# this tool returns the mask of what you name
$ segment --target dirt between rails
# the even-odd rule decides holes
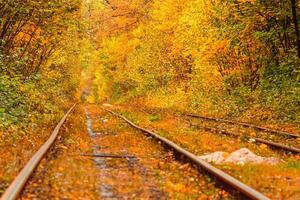
[[[230,153],[242,148],[248,148],[257,155],[265,157],[272,157],[279,158],[283,161],[276,165],[260,164],[242,164],[229,163],[215,165],[219,168],[230,174],[239,180],[261,192],[272,199],[289,199],[293,200],[300,199],[300,156],[296,154],[291,154],[280,151],[274,150],[263,144],[256,144],[242,138],[234,138],[202,130],[193,125],[195,121],[192,122],[174,114],[174,113],[165,111],[161,112],[155,111],[154,113],[152,108],[143,107],[142,105],[111,105],[110,109],[116,111],[143,127],[155,130],[161,135],[167,138],[197,155],[202,155],[219,151],[222,151]]]

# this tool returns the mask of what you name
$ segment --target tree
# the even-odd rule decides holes
[[[296,43],[298,55],[298,58],[300,58],[300,35],[298,25],[298,20],[297,13],[296,4],[296,0],[291,0],[291,5],[293,20],[295,30],[296,38]]]

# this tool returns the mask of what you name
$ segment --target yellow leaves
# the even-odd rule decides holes
[[[254,3],[258,0],[238,0],[238,2],[243,3]]]
[[[252,131],[250,133],[251,138],[252,137],[256,137],[257,136],[256,132]]]
[[[62,148],[60,149],[68,150],[68,148],[66,146],[62,145],[58,147]]]
[[[30,35],[24,32],[20,32],[16,37],[16,40],[19,41],[25,41],[23,42],[29,41],[31,37],[30,36]]]
[[[86,102],[92,104],[95,103],[95,97],[91,95],[89,96],[88,96],[86,101],[88,101]]]
[[[61,173],[62,172],[65,170],[63,167],[58,167],[58,169]]]
[[[170,181],[167,181],[166,183],[166,187],[170,190],[175,191],[173,192],[185,193],[187,189],[187,187],[184,187],[186,186],[180,183],[174,183]]]
[[[261,144],[258,146],[262,149],[267,149],[268,146],[265,144]]]
[[[223,40],[216,42],[215,44],[214,42],[215,49],[218,53],[222,53],[227,52],[228,48],[229,42],[228,40]]]
[[[139,26],[132,31],[132,34],[134,38],[138,38],[142,37],[144,32],[143,33],[144,29],[144,27],[145,26],[141,25]]]

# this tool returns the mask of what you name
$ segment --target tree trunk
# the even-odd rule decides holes
[[[291,5],[293,18],[294,28],[295,26],[296,40],[296,44],[297,48],[298,58],[300,58],[300,37],[298,25],[297,13],[296,4],[296,0],[291,0]]]

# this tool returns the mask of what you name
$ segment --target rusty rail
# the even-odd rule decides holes
[[[227,185],[228,185],[240,192],[241,194],[250,199],[259,200],[268,200],[270,199],[252,188],[248,186],[231,176],[219,169],[213,166],[205,161],[201,159],[197,156],[179,146],[173,142],[165,138],[150,130],[140,127],[129,120],[123,116],[108,109],[104,109],[107,111],[116,116],[117,116],[125,121],[133,127],[143,132],[147,135],[152,137],[172,149],[176,152],[182,155],[183,155],[199,167],[200,167],[205,170],[210,174],[220,180]]]
[[[262,143],[268,145],[272,147],[274,147],[287,151],[295,153],[300,153],[300,149],[296,147],[290,146],[275,142],[266,140],[260,138],[252,137],[244,135],[237,134],[230,131],[225,130],[221,129],[204,126],[203,127],[201,126],[204,130],[217,132],[223,134],[232,136],[237,137],[243,137],[250,140],[251,139],[253,139],[255,143],[256,142]]]
[[[272,133],[286,136],[294,138],[300,138],[300,135],[295,134],[282,131],[268,128],[259,126],[252,124],[231,120],[220,118],[209,117],[192,114],[186,114],[186,116],[192,117],[194,118],[198,118],[206,120],[221,122],[225,122],[226,123],[240,125],[246,127],[253,128],[257,130],[268,132]]]
[[[74,104],[63,117],[59,123],[57,125],[53,131],[48,139],[32,157],[10,185],[2,196],[0,200],[16,200],[19,196],[20,193],[24,187],[30,176],[31,176],[41,160],[45,155],[51,146],[52,146],[56,139],[58,135],[58,133],[61,127],[70,113],[75,108],[76,104]]]

